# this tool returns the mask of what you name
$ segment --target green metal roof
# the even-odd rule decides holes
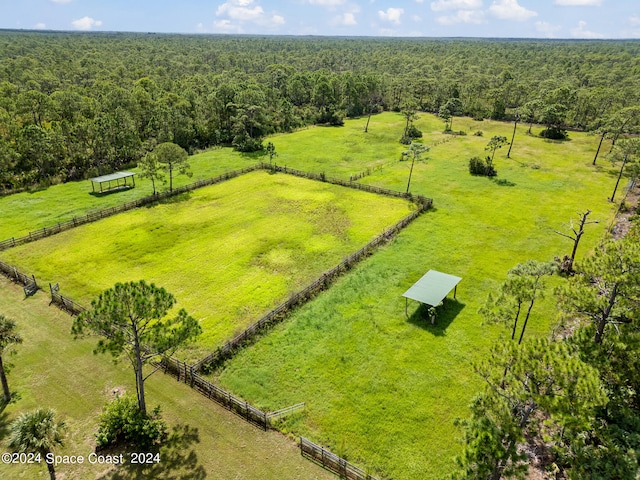
[[[456,286],[462,279],[459,277],[443,273],[434,270],[430,270],[402,295],[405,297],[432,306],[437,306]]]
[[[126,172],[117,172],[110,174],[98,177],[92,178],[90,179],[92,182],[101,183],[107,182],[124,178],[131,177],[136,174],[131,172]]]

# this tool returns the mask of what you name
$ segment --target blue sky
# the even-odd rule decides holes
[[[97,31],[171,32],[176,33],[229,33],[302,35],[478,37],[575,38],[640,38],[640,0],[360,0],[60,0],[0,0],[0,28]]]

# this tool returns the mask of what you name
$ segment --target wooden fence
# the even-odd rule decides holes
[[[50,305],[53,304],[59,308],[74,316],[76,316],[86,310],[86,308],[69,298],[62,295],[55,289],[50,286],[51,300]]]
[[[172,375],[179,381],[189,385],[206,397],[216,402],[250,422],[266,430],[271,427],[274,420],[304,408],[304,403],[298,404],[273,412],[265,412],[251,405],[246,401],[215,385],[198,374],[194,366],[170,357],[164,357],[159,365],[165,373]]]
[[[0,251],[47,237],[89,223],[126,211],[143,206],[184,193],[207,186],[219,183],[259,169],[281,172],[297,176],[379,194],[409,199],[421,205],[427,204],[431,205],[431,199],[355,182],[353,175],[349,181],[326,176],[324,173],[316,174],[266,163],[259,163],[252,166],[228,172],[212,178],[197,181],[188,185],[176,188],[170,192],[164,192],[142,198],[113,207],[105,209],[79,217],[31,232],[27,235],[20,237],[13,237],[0,242]],[[354,177],[362,179],[363,173]]]
[[[218,366],[224,361],[230,358],[238,349],[271,326],[283,320],[292,309],[307,302],[329,286],[336,278],[353,267],[356,263],[372,253],[375,248],[389,240],[430,206],[429,202],[422,204],[420,208],[407,216],[378,236],[362,248],[343,259],[339,264],[324,273],[317,279],[302,290],[291,295],[288,299],[266,314],[235,337],[195,364],[196,371],[209,370]]]
[[[23,285],[26,297],[32,295],[39,289],[35,276],[30,276],[19,271],[16,267],[0,261],[0,273],[2,274],[12,281],[19,284]]]
[[[367,473],[344,459],[324,448],[314,443],[303,437],[300,437],[300,449],[303,456],[321,465],[325,468],[337,474],[342,478],[350,480],[378,480],[377,478]]]
[[[73,219],[34,231],[25,236],[16,238],[14,237],[0,242],[0,251],[37,240],[89,223],[126,211],[137,208],[184,193],[200,188],[222,182],[239,176],[249,172],[263,168],[258,165],[248,167],[224,173],[216,177],[198,181],[191,184],[176,188],[171,192],[164,192],[142,198],[113,207],[91,213],[81,217],[74,217]]]
[[[352,180],[344,180],[333,177],[328,177],[323,173],[318,174],[294,169],[284,166],[279,166],[274,164],[260,163],[259,168],[276,172],[280,172],[300,177],[342,186],[355,189],[383,195],[400,198],[405,198],[413,201],[418,204],[431,206],[433,200],[419,195],[414,195],[410,193],[406,193],[356,182]]]

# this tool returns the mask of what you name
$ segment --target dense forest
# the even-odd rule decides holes
[[[232,146],[241,151],[260,150],[264,136],[312,124],[341,124],[343,119],[388,110],[415,109],[437,113],[446,107],[451,115],[468,115],[478,119],[519,120],[546,124],[549,131],[577,128],[613,135],[635,130],[639,120],[627,112],[640,103],[640,41],[589,41],[410,39],[169,35],[104,33],[49,33],[4,31],[0,33],[0,190],[11,190],[105,173],[135,162],[158,144],[171,141],[190,152],[219,145]]]

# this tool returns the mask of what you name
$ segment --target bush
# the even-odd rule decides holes
[[[490,161],[490,157],[484,160],[479,157],[475,156],[469,160],[469,172],[473,175],[480,175],[484,176],[493,177],[497,175],[497,172]]]
[[[556,140],[564,140],[568,138],[567,131],[561,128],[557,127],[551,127],[543,130],[540,134],[544,138]]]
[[[136,448],[142,451],[148,451],[160,445],[167,437],[167,427],[165,423],[160,417],[160,406],[156,407],[151,414],[144,414],[139,410],[136,398],[131,396],[123,396],[107,404],[100,416],[99,430],[96,436],[98,448],[103,448],[116,445],[123,445]]]
[[[235,150],[240,152],[247,153],[259,151],[263,150],[264,148],[261,138],[253,138],[247,135],[238,135],[234,137],[232,144]]]
[[[483,135],[483,131],[481,130],[479,130],[473,133],[475,134],[472,135],[482,137]]]
[[[422,138],[423,137],[423,133],[416,126],[412,124],[408,129],[407,133],[407,137],[411,138],[412,139]]]
[[[403,136],[399,141],[401,144],[405,145],[409,145],[413,142],[412,141],[411,137],[407,136]]]

